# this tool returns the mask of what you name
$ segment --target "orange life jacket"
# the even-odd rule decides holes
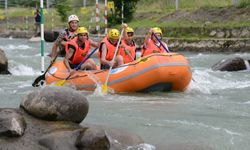
[[[85,42],[85,46],[84,49],[80,48],[76,42],[78,38],[75,38],[73,39],[68,42],[67,43],[65,47],[65,50],[67,54],[68,52],[68,48],[69,50],[68,46],[71,45],[75,47],[75,51],[73,55],[70,59],[70,63],[73,64],[77,64],[75,65],[79,64],[86,58],[89,51],[91,47],[90,48],[90,43],[87,39]]]
[[[105,44],[107,48],[106,60],[111,61],[113,59],[116,48],[116,45],[111,44],[108,40],[107,37],[108,36],[104,37],[104,38],[101,43],[99,48],[99,52],[98,53],[99,59],[101,59],[101,52],[102,54],[101,49],[103,44]],[[116,54],[119,54],[120,49],[118,49],[118,53]]]
[[[146,48],[144,47],[142,48],[141,57],[149,55],[153,53],[164,53],[165,52],[165,48],[164,50],[163,46],[160,45],[160,47],[156,46],[153,40],[150,39],[148,43]]]
[[[122,45],[125,47],[122,47],[119,53],[123,58],[124,62],[124,64],[134,61],[136,57],[136,47],[134,42],[133,40],[132,45],[127,45],[126,41],[123,39],[122,41]]]

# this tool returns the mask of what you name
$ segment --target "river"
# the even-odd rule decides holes
[[[212,71],[210,67],[223,58],[230,58],[238,56],[250,58],[250,53],[202,53],[180,52],[189,60],[193,74],[193,78],[186,92],[178,93],[174,92],[168,93],[152,93],[144,94],[140,93],[126,94],[110,94],[105,96],[98,92],[90,93],[82,92],[87,96],[90,106],[89,113],[83,122],[97,124],[106,125],[127,130],[136,134],[143,138],[146,144],[141,149],[149,150],[154,149],[154,145],[158,149],[202,149],[227,150],[250,150],[250,130],[250,71],[238,72],[226,72]],[[0,75],[0,108],[18,108],[23,96],[35,88],[31,86],[35,78],[40,75],[41,66],[40,49],[40,43],[31,43],[26,39],[6,39],[0,38],[0,48],[4,50],[9,61],[9,70],[13,75]],[[45,43],[45,55],[50,52],[52,45],[51,43]],[[45,69],[49,63],[49,57],[45,56]]]

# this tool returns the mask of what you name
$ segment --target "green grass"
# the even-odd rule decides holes
[[[195,36],[202,37],[205,35],[198,35],[195,33],[191,33],[187,32],[180,33],[180,31],[184,30],[186,31],[186,28],[201,28],[198,30],[203,30],[204,26],[204,22],[199,21],[185,20],[179,20],[174,22],[170,22],[158,21],[163,17],[176,11],[175,6],[174,0],[142,0],[138,2],[135,17],[137,17],[130,22],[129,25],[135,28],[143,28],[148,29],[152,27],[157,26],[161,27],[166,32],[166,36],[171,35],[171,36],[182,37]],[[179,8],[181,11],[190,12],[195,11],[200,8],[209,10],[214,9],[225,8],[229,8],[231,5],[231,0],[179,0]],[[96,24],[95,21],[95,6],[90,6],[85,9],[78,8],[74,8],[70,14],[75,14],[79,16],[80,20],[80,26],[90,27],[94,29]],[[52,19],[54,19],[54,29],[62,29],[67,27],[67,22],[61,22],[60,18],[54,9],[45,10],[45,30],[51,30],[52,26]],[[33,8],[8,8],[8,18],[22,17],[23,18],[26,16],[30,18],[28,24],[28,28],[33,30],[34,24],[34,17],[32,12],[36,9]],[[240,22],[233,21],[223,22],[216,22],[206,25],[206,30],[209,30],[217,28],[228,28],[228,29],[244,27],[250,27],[250,22],[246,20],[245,22],[244,20]],[[26,29],[27,25],[24,18],[22,23],[14,24],[10,24],[10,28],[13,29],[19,28],[20,29]],[[238,0],[239,2],[238,7],[243,8],[250,8],[250,0]],[[5,21],[4,14],[4,9],[0,9],[0,21]],[[104,13],[104,4],[100,5],[101,12],[100,16],[103,17]],[[101,28],[104,28],[104,22],[100,22]],[[94,22],[90,23],[91,17],[92,17]],[[122,26],[118,25],[114,28],[119,28]],[[173,28],[173,31],[168,30]]]

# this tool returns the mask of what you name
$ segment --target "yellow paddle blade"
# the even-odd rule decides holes
[[[58,81],[55,85],[58,86],[64,86],[66,80],[60,80],[62,81]]]
[[[108,88],[107,84],[104,84],[102,87],[102,92],[105,94],[109,93],[108,92]]]

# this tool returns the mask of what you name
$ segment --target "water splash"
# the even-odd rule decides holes
[[[16,66],[10,68],[9,70],[13,76],[14,75],[18,76],[25,75],[31,76],[34,75],[39,75],[39,71],[34,71],[32,67],[27,66],[27,65],[20,64]]]
[[[134,145],[136,146],[131,146],[127,147],[127,149],[125,150],[156,150],[156,147],[153,145],[148,144],[146,143],[142,143],[144,144]]]
[[[33,48],[31,47],[30,46],[21,44],[22,45],[16,45],[10,44],[8,45],[0,45],[1,50],[2,49],[11,50],[18,50],[16,49],[21,50],[25,50]]]

